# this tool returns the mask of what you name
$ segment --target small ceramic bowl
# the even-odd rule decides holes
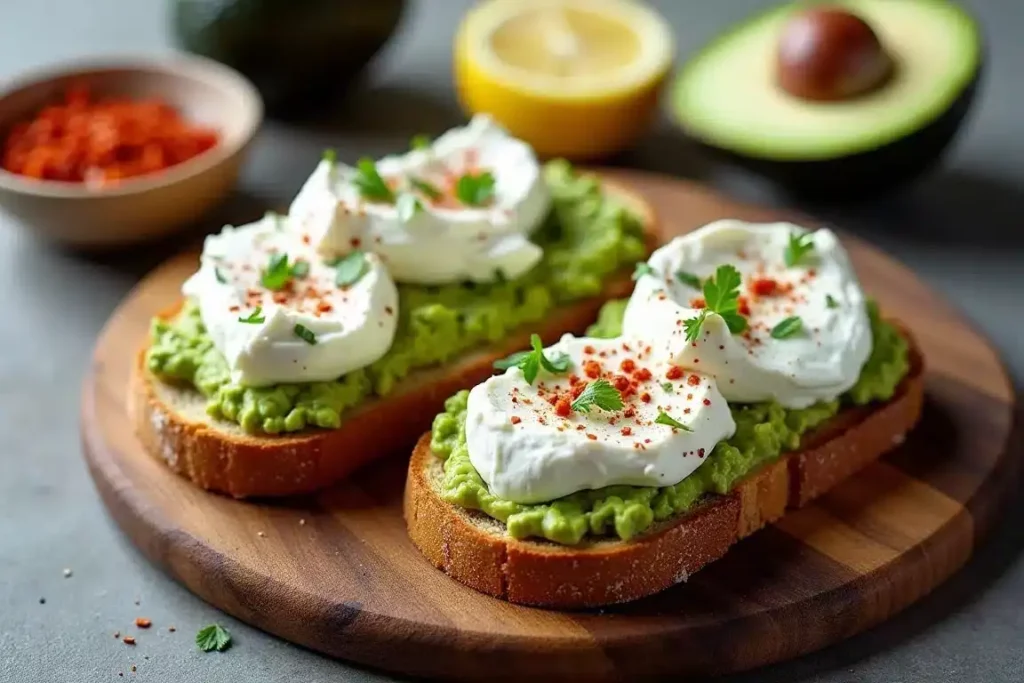
[[[91,188],[83,184],[33,179],[0,169],[0,206],[31,231],[52,242],[76,248],[98,249],[118,247],[162,236],[193,223],[228,194],[236,182],[244,155],[263,117],[263,104],[254,86],[236,71],[211,60],[180,54],[162,56],[110,58],[27,74],[6,85],[0,93],[0,141],[14,124],[30,118],[45,105],[62,100],[69,85],[84,83],[96,97],[121,96],[133,99],[158,98],[179,110],[187,120],[216,129],[221,134],[217,145],[195,157],[156,173],[130,178],[108,188]]]

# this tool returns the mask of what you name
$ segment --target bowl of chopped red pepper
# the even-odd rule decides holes
[[[109,59],[21,78],[0,92],[0,206],[28,229],[53,242],[84,248],[117,247],[158,237],[195,223],[233,190],[246,151],[262,120],[263,105],[253,85],[232,69],[204,58],[174,54],[162,57]]]

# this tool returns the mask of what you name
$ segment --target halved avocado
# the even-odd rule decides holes
[[[970,105],[980,76],[983,50],[978,23],[961,8],[947,0],[840,0],[826,4],[801,2],[779,6],[731,30],[698,53],[683,69],[672,92],[672,112],[686,134],[732,161],[761,174],[794,194],[832,197],[853,196],[892,189],[912,179],[936,163],[956,133]],[[891,64],[891,70],[869,91],[834,99],[809,98],[786,88],[780,73],[779,45],[784,35],[796,33],[802,42],[796,51],[813,52],[806,25],[793,32],[793,22],[820,10],[852,16],[872,29]],[[850,30],[834,32],[849,44]]]

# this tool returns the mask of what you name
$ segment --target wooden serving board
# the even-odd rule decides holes
[[[682,585],[648,599],[598,611],[563,613],[514,606],[470,590],[430,566],[406,538],[401,508],[405,460],[398,456],[371,466],[343,484],[315,496],[273,503],[240,502],[198,490],[143,451],[128,423],[125,401],[130,364],[145,336],[151,315],[177,298],[180,284],[195,265],[194,255],[174,259],[142,282],[113,316],[99,339],[82,406],[83,443],[90,469],[103,500],[124,531],[150,559],[200,597],[256,627],[323,653],[392,671],[458,681],[529,680],[631,681],[743,670],[815,650],[863,630],[891,616],[941,583],[966,561],[1012,489],[1022,453],[1008,446],[1014,411],[1011,384],[995,352],[973,327],[905,268],[859,240],[845,238],[865,288],[916,333],[927,362],[926,405],[922,422],[899,448],[812,504],[747,540]],[[764,221],[785,218],[777,211],[740,205],[689,182],[631,172],[608,172],[650,199],[670,236],[724,216]]]

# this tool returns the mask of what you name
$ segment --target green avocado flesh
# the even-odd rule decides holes
[[[224,357],[213,347],[194,302],[188,302],[173,320],[153,320],[146,360],[148,369],[163,381],[192,385],[208,398],[207,411],[213,418],[237,422],[247,432],[273,434],[298,431],[309,427],[338,428],[344,411],[357,406],[368,397],[387,395],[410,371],[447,362],[467,350],[504,339],[513,329],[543,319],[557,305],[600,294],[606,277],[646,257],[644,227],[640,219],[612,198],[605,196],[595,178],[577,174],[567,162],[555,161],[545,166],[545,178],[553,197],[553,212],[531,237],[544,251],[543,260],[527,274],[514,280],[485,285],[457,284],[434,287],[399,285],[399,324],[392,347],[380,360],[363,369],[351,372],[335,381],[254,388],[232,384]]]
[[[829,4],[847,7],[871,25],[896,64],[893,76],[875,91],[840,102],[808,101],[788,94],[778,86],[775,72],[777,42],[786,21],[808,3],[797,3],[780,6],[731,30],[696,55],[684,68],[675,85],[672,97],[672,111],[687,133],[709,145],[754,158],[782,161],[807,161],[831,159],[873,150],[905,137],[927,126],[950,108],[975,77],[981,63],[981,40],[977,24],[964,10],[947,0],[840,0]]]
[[[797,410],[784,408],[775,402],[730,405],[737,432],[730,438],[719,443],[696,472],[672,487],[613,486],[578,492],[548,503],[520,504],[493,496],[470,462],[464,434],[468,391],[460,392],[446,401],[445,411],[434,418],[431,441],[432,452],[444,460],[441,496],[450,503],[480,511],[504,523],[513,538],[539,537],[559,544],[576,545],[588,538],[612,537],[627,540],[645,531],[653,524],[686,511],[707,494],[723,494],[732,489],[735,483],[758,467],[798,447],[801,435],[835,415],[843,405],[861,405],[890,399],[909,368],[908,344],[895,328],[880,319],[875,305],[869,305],[873,337],[873,350],[855,386],[838,399]],[[614,337],[620,333],[624,301],[607,303],[598,322],[587,331],[589,336]]]

